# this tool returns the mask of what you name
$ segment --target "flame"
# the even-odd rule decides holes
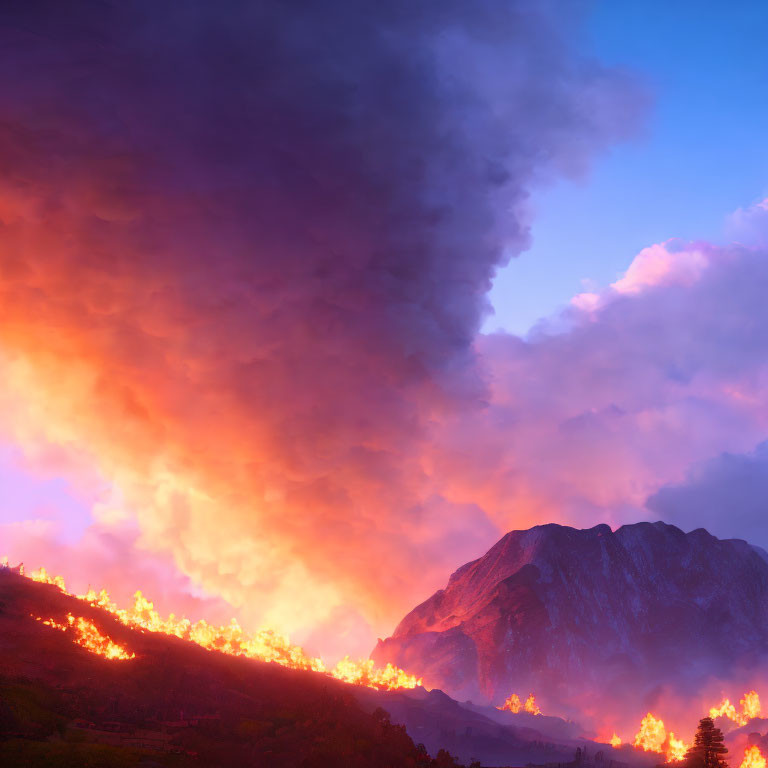
[[[673,733],[671,731],[669,734],[668,742],[665,754],[666,754],[667,762],[677,762],[683,760],[689,748],[689,745],[685,744],[682,740],[675,738]]]
[[[761,708],[759,696],[755,690],[752,690],[744,694],[744,696],[740,701],[744,718],[748,721],[753,718],[757,718],[761,716]]]
[[[536,715],[541,714],[541,710],[536,703],[534,694],[531,692],[525,702],[524,707],[525,711],[531,714]]]
[[[54,585],[64,593],[85,601],[108,612],[125,625],[134,629],[161,633],[191,641],[209,650],[216,650],[229,655],[242,656],[298,669],[303,669],[323,673],[345,682],[380,689],[415,688],[422,685],[422,679],[390,664],[378,669],[371,660],[354,661],[345,656],[333,669],[328,669],[321,659],[309,656],[300,646],[291,644],[287,637],[269,630],[259,630],[254,633],[245,632],[234,618],[226,625],[217,627],[203,620],[193,623],[189,619],[172,614],[163,619],[140,590],[135,593],[133,605],[128,609],[119,608],[104,589],[98,592],[91,588],[85,595],[70,595],[61,576],[51,576],[43,567],[27,575],[34,581]],[[529,699],[535,708],[535,701],[530,695]]]
[[[60,624],[52,619],[44,620],[40,617],[36,618],[45,625],[65,632],[71,628],[77,631],[76,643],[93,653],[114,660],[125,660],[135,658],[135,654],[129,652],[106,636],[101,634],[97,627],[91,622],[82,617],[74,617],[71,613],[67,615],[68,624]]]
[[[375,688],[383,688],[391,690],[398,688],[414,688],[422,682],[414,676],[409,674],[389,663],[383,668],[375,668],[373,660],[361,661],[354,661],[345,656],[330,673],[334,677],[345,682]]]
[[[58,587],[63,591],[66,591],[64,579],[60,576],[50,576],[44,567],[41,567],[37,570],[32,572],[27,576],[34,581],[52,584]]]
[[[622,742],[621,738],[614,732],[609,741],[610,745],[614,748],[617,748],[621,746]]]
[[[742,719],[740,714],[728,698],[725,698],[718,707],[711,707],[709,713],[711,718],[721,717],[726,717],[740,724]]]
[[[665,754],[667,762],[677,762],[683,760],[689,747],[686,743],[675,737],[673,732],[667,733],[663,720],[656,718],[650,711],[643,719],[639,730],[635,737],[634,746],[641,748],[646,751],[651,751]]]
[[[718,707],[713,707],[708,711],[711,718],[722,717],[726,717],[741,726],[746,725],[752,718],[761,717],[761,708],[759,696],[754,689],[744,694],[744,696],[740,701],[741,711],[737,710],[727,697],[725,698]]]
[[[740,766],[740,768],[766,768],[766,758],[762,755],[758,746],[756,745],[752,745],[745,749],[744,757]]]
[[[646,751],[662,752],[664,743],[666,739],[666,730],[662,720],[656,718],[650,711],[641,722],[640,729],[635,737],[634,746],[639,747]]]
[[[538,715],[542,713],[536,702],[534,693],[530,693],[524,704],[516,693],[512,693],[505,701],[503,705],[496,707],[499,711],[510,711],[516,714],[523,710],[534,715]]]
[[[502,706],[497,707],[498,710],[503,711],[510,711],[516,714],[519,713],[522,707],[521,700],[517,694],[513,693],[507,698]]]

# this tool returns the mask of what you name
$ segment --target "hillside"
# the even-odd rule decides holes
[[[182,639],[129,628],[107,612],[61,592],[53,585],[34,582],[0,567],[0,762],[5,766],[102,766],[234,766],[383,766],[454,765],[453,760],[439,750],[446,748],[466,762],[477,756],[486,766],[567,761],[583,740],[553,738],[531,727],[531,723],[510,713],[498,713],[500,720],[462,706],[439,691],[382,691],[346,684],[321,674],[209,651]],[[67,614],[81,617],[115,645],[102,650],[131,657],[106,659],[73,642],[73,632],[56,628],[67,626]]]

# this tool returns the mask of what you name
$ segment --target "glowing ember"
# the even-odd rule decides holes
[[[614,732],[609,742],[613,748],[617,748],[621,746],[622,742],[621,738]]]
[[[766,768],[766,758],[761,753],[757,745],[752,745],[745,750],[744,757],[740,766],[740,768]]]
[[[68,625],[58,623],[51,619],[45,620],[36,618],[45,625],[66,632],[71,628],[77,631],[76,643],[93,653],[114,660],[126,660],[135,658],[135,653],[129,653],[119,645],[113,642],[109,637],[102,635],[93,623],[82,617],[74,617],[69,613],[67,617]]]
[[[664,743],[666,740],[666,730],[663,721],[655,717],[649,712],[643,719],[639,730],[635,737],[634,746],[639,747],[646,751],[662,752]]]
[[[218,627],[203,620],[193,623],[189,619],[176,617],[172,614],[163,619],[140,590],[135,593],[133,606],[128,609],[119,608],[110,598],[106,590],[96,591],[92,589],[85,595],[71,595],[109,612],[123,624],[135,629],[161,633],[192,641],[205,648],[236,656],[244,656],[293,668],[310,670],[327,674],[344,682],[380,689],[414,688],[422,684],[422,680],[390,664],[383,668],[376,668],[371,660],[354,661],[346,657],[333,669],[329,670],[321,659],[308,656],[301,647],[291,644],[287,637],[266,629],[253,633],[246,633],[233,618],[228,625]],[[51,576],[43,567],[28,575],[32,580],[53,585],[68,595],[64,581],[60,576]],[[533,707],[536,703],[530,696]]]
[[[740,701],[741,711],[737,710],[728,698],[724,699],[718,707],[712,707],[709,712],[711,718],[720,717],[725,717],[742,726],[747,724],[749,720],[756,717],[760,717],[761,713],[761,708],[759,696],[754,689],[744,694],[744,696]]]

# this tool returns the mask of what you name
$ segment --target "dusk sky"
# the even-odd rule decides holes
[[[0,412],[0,555],[62,574],[75,589],[103,585],[122,600],[140,587],[164,610],[281,629],[319,654],[367,654],[406,612],[509,530],[552,521],[585,527],[659,519],[768,547],[768,55],[766,3],[644,2],[352,2],[127,4],[30,1],[0,8],[0,66],[12,76],[0,96]]]

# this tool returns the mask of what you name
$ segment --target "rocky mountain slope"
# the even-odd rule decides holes
[[[390,638],[379,642],[371,655],[379,664],[389,661],[424,677],[426,685],[439,687],[457,698],[500,703],[511,692],[535,691],[543,709],[576,716],[605,710],[609,706],[638,710],[651,705],[666,691],[693,693],[714,678],[750,681],[756,670],[768,667],[768,568],[765,553],[740,540],[719,540],[701,528],[687,534],[673,526],[661,522],[626,525],[613,532],[606,524],[583,530],[552,524],[508,533],[482,557],[457,569],[444,588],[407,614]]]

